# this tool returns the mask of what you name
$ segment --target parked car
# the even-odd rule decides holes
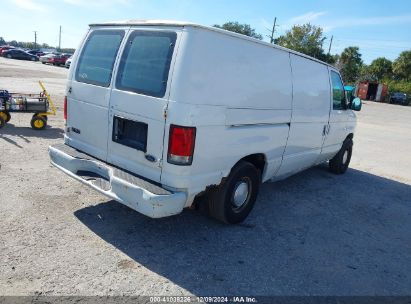
[[[0,49],[0,56],[2,56],[3,52],[11,49],[12,49],[16,48],[12,46],[1,46]]]
[[[70,67],[72,60],[72,56],[71,56],[66,60],[65,65],[66,68],[70,68]]]
[[[72,58],[72,54],[61,54],[61,56],[65,58],[65,63],[71,56]]]
[[[10,49],[6,51],[4,51],[2,52],[2,56],[7,58],[14,59],[29,60],[34,61],[38,61],[39,59],[38,57],[27,52],[23,50],[17,49]]]
[[[394,93],[392,93],[390,97],[390,103],[395,104],[408,105],[410,101],[409,98],[406,93],[396,92]]]
[[[41,55],[39,59],[41,63],[46,64],[51,57],[55,56],[57,55],[52,53],[48,53],[42,56]]]
[[[35,55],[39,57],[43,56],[44,54],[45,56],[45,53],[39,50],[31,50],[27,51],[27,52],[33,55]]]
[[[52,54],[47,54],[45,55],[40,57],[40,62],[42,62],[44,64],[49,63],[47,64],[58,65],[65,65],[67,58],[65,55],[63,55],[51,53]]]
[[[226,223],[237,223],[243,221],[253,208],[261,182],[282,179],[315,165],[329,161],[330,171],[340,175],[347,170],[351,159],[356,118],[353,111],[361,108],[360,98],[347,103],[340,74],[334,67],[311,57],[248,37],[219,29],[179,22],[130,22],[123,23],[93,24],[73,62],[77,69],[69,74],[64,105],[66,124],[64,143],[49,147],[50,162],[65,173],[137,211],[154,218],[178,214],[185,208],[201,203],[206,204],[211,216]]]

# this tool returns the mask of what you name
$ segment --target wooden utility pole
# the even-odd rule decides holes
[[[34,49],[37,49],[37,31],[34,31],[34,39],[35,37],[34,45]]]
[[[60,24],[59,31],[59,52],[61,49],[61,28],[62,28]]]
[[[276,22],[277,18],[275,17],[271,33],[271,37],[270,41],[271,45],[274,41],[274,35],[276,24]]]
[[[331,49],[333,40],[333,35],[332,35],[329,46],[328,54],[330,54]]]

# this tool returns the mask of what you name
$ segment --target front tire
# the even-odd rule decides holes
[[[220,185],[209,190],[208,200],[209,214],[214,218],[225,223],[232,224],[236,224],[244,221],[251,211],[255,203],[261,181],[261,173],[255,166],[248,162],[240,161],[231,171],[230,175],[225,179],[224,179]]]
[[[340,150],[334,157],[334,158],[329,161],[329,168],[332,173],[337,174],[344,174],[348,168],[351,159],[352,153],[353,143],[352,139],[346,139],[343,144]]]

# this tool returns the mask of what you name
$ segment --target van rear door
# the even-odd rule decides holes
[[[165,123],[165,111],[167,107],[174,55],[180,31],[169,29],[155,29],[146,27],[131,29],[126,41],[115,76],[115,83],[110,100],[108,142],[108,162],[154,181],[160,182]]]
[[[93,29],[88,33],[79,54],[70,80],[69,78],[67,97],[67,123],[66,142],[71,146],[102,160],[107,160],[108,126],[108,110],[111,91],[111,80],[114,67],[123,38],[126,33],[126,29],[112,28],[101,28],[99,29]]]

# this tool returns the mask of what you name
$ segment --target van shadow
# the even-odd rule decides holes
[[[335,176],[328,172],[326,166],[318,166],[283,181],[263,185],[254,209],[244,224],[231,226],[222,224],[203,216],[199,212],[188,210],[177,216],[156,220],[147,218],[116,202],[110,201],[76,211],[75,216],[94,233],[123,252],[136,262],[196,295],[409,295],[411,283],[411,186],[354,169],[349,169],[345,175]]]
[[[4,127],[0,129],[0,140],[3,140],[20,148],[24,148],[14,139],[22,139],[26,143],[30,143],[32,138],[58,139],[63,138],[64,134],[64,129],[58,128],[52,126],[48,126],[43,130],[35,130],[30,127],[17,127],[13,124],[7,123]]]

